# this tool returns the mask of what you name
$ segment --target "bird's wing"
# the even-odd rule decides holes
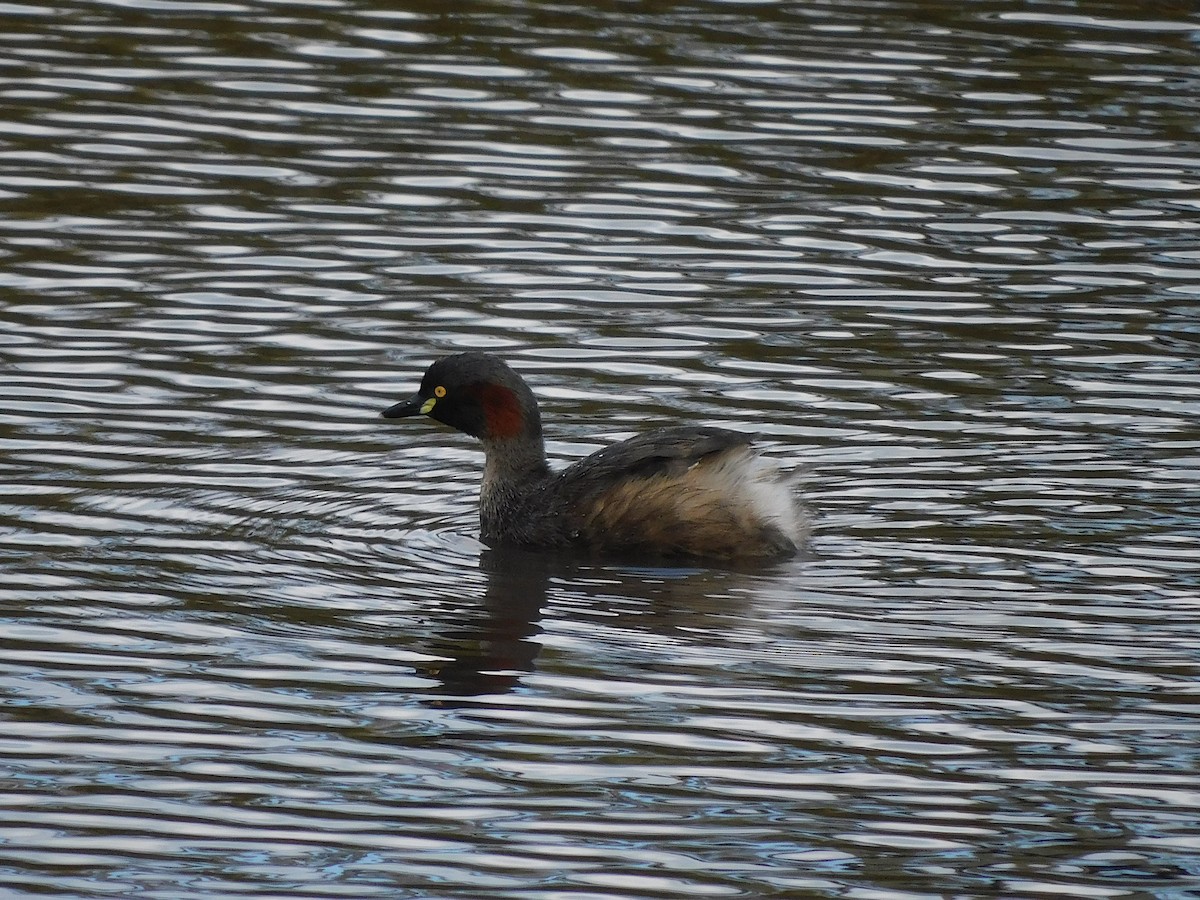
[[[574,464],[562,473],[563,479],[586,491],[588,485],[600,490],[626,478],[645,478],[661,475],[682,473],[704,457],[749,445],[755,436],[718,427],[676,426],[650,431],[609,446]]]

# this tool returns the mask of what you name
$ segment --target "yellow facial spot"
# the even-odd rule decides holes
[[[435,397],[439,399],[445,397],[447,392],[444,386],[440,386],[435,387],[434,392]]]
[[[433,409],[436,402],[436,398],[431,397],[424,402],[420,408],[421,415],[422,414],[428,415]]]

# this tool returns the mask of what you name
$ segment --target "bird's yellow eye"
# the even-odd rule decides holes
[[[444,386],[438,385],[434,390],[434,396],[438,398],[444,398],[447,392]]]

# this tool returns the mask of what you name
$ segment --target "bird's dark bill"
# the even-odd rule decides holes
[[[386,418],[399,418],[415,416],[421,414],[425,399],[418,394],[416,394],[411,397],[384,410],[381,415]]]

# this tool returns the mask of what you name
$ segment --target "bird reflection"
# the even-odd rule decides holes
[[[670,634],[692,625],[715,607],[724,608],[729,587],[745,577],[757,577],[767,570],[746,573],[735,567],[704,567],[667,565],[661,560],[647,560],[644,565],[606,565],[568,553],[559,554],[508,547],[483,550],[479,566],[486,579],[484,594],[478,602],[467,596],[457,608],[456,621],[443,624],[426,650],[440,659],[422,673],[435,680],[439,706],[454,705],[450,697],[467,698],[510,691],[534,669],[541,648],[542,619],[550,583],[557,585],[591,582],[601,573],[606,586],[602,589],[589,588],[591,599],[598,607],[634,610],[640,628]]]
[[[432,651],[449,659],[428,673],[439,682],[437,694],[464,697],[504,692],[516,686],[522,676],[533,671],[541,645],[536,639],[541,630],[539,619],[546,600],[549,571],[548,557],[544,554],[512,548],[484,550],[480,558],[480,567],[488,581],[476,619],[442,633]]]

